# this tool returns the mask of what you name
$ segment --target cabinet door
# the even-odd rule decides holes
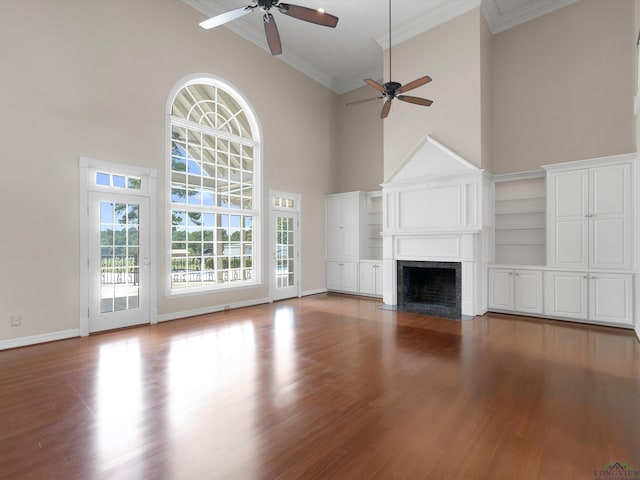
[[[328,290],[341,290],[342,266],[341,262],[327,262],[327,276],[326,281]]]
[[[573,171],[553,172],[548,175],[547,193],[548,199],[548,224],[547,241],[548,265],[557,267],[578,268],[588,268],[588,169],[582,169]]]
[[[342,262],[342,274],[341,281],[342,283],[341,290],[347,292],[358,293],[358,262]]]
[[[589,170],[590,203],[589,214],[590,227],[589,246],[590,268],[609,268],[622,269],[631,268],[631,251],[630,210],[631,206],[630,179],[631,172],[629,164],[622,164],[593,168]]]
[[[590,274],[590,303],[589,316],[591,320],[621,324],[633,325],[632,310],[632,276],[623,274]]]
[[[359,193],[330,196],[327,197],[327,259],[340,259],[359,260],[358,244],[359,240],[358,222],[359,216]]]
[[[509,269],[489,269],[489,308],[501,310],[514,310],[514,305],[513,276],[513,271]]]
[[[336,228],[327,228],[327,259],[352,259],[356,260],[358,256],[357,251],[357,245],[356,230],[351,227],[340,227]]]
[[[514,275],[514,302],[515,310],[521,312],[540,314],[543,312],[542,295],[542,272],[529,270],[515,270]]]
[[[358,197],[356,193],[355,194],[330,196],[327,197],[327,227],[355,227],[357,223],[358,207]]]
[[[370,295],[376,295],[376,279],[375,275],[377,269],[375,268],[376,264],[367,262],[361,262],[359,268],[359,289],[360,293]]]
[[[382,264],[376,264],[374,266],[375,288],[375,296],[383,296],[383,268]]]
[[[547,315],[586,320],[588,304],[587,301],[587,274],[580,272],[556,272],[550,271],[544,273],[544,313]]]

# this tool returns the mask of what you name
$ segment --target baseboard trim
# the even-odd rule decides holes
[[[271,302],[268,298],[263,298],[259,299],[256,299],[229,304],[219,305],[184,311],[166,314],[157,315],[157,322],[163,322],[200,315],[208,314],[238,308],[259,305]]]
[[[635,331],[638,341],[640,341],[640,325],[636,325],[635,327]]]
[[[10,349],[15,348],[33,345],[72,338],[79,337],[81,329],[77,328],[73,329],[44,334],[29,336],[0,341],[0,350]]]
[[[325,293],[327,293],[328,290],[325,288],[320,288],[322,289],[309,290],[301,292],[300,297],[308,296],[313,295]]]

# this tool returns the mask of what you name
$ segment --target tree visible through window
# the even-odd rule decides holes
[[[248,112],[241,106],[241,102],[222,85],[214,81],[210,83],[191,83],[180,89],[173,102],[171,116],[171,157],[170,161],[171,181],[170,193],[171,205],[171,288],[176,290],[210,288],[257,281],[254,254],[256,248],[253,230],[257,217],[255,194],[256,189],[255,180],[256,153],[259,149]]]

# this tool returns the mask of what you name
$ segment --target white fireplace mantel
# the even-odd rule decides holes
[[[488,174],[459,156],[427,135],[388,180],[383,185],[383,302],[389,305],[397,305],[397,260],[417,260],[443,262],[460,262],[462,267],[462,314],[469,317],[486,312],[486,283],[485,250],[488,244],[485,210],[490,189]]]

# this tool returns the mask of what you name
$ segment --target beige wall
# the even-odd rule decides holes
[[[495,35],[492,47],[493,123],[493,159],[494,173],[507,173],[537,169],[541,165],[631,152],[635,150],[633,113],[632,108],[634,68],[629,59],[635,55],[633,24],[633,3],[626,0],[581,0],[554,12]]]
[[[637,270],[640,265],[640,190],[640,166],[637,159],[636,164],[636,247],[635,266]],[[635,44],[638,40],[638,32],[640,32],[640,0],[634,0],[634,21],[633,40]],[[635,292],[636,306],[635,310],[636,330],[640,336],[640,307],[637,302],[640,302],[640,278],[636,278],[635,287]],[[640,115],[635,115],[635,143],[636,151],[640,151]],[[637,90],[640,83],[640,78],[636,75],[640,69],[638,65],[638,47],[636,47],[635,80],[634,87],[636,95],[640,95],[640,91]]]
[[[267,286],[239,291],[165,299],[166,256],[165,167],[165,109],[170,91],[182,77],[201,72],[212,73],[235,86],[255,109],[264,137],[264,206],[269,188],[302,194],[302,291],[324,289],[324,194],[335,190],[332,174],[337,150],[336,95],[223,27],[208,32],[197,27],[203,16],[179,0],[126,2],[58,0],[46,1],[4,0],[0,6],[0,103],[4,108],[0,123],[1,164],[0,187],[2,238],[0,253],[0,340],[68,330],[78,328],[79,282],[79,156],[158,169],[157,263],[158,314],[168,314],[269,296]],[[23,327],[9,328],[9,316],[22,315]],[[266,241],[267,209],[261,226]],[[266,253],[262,264],[266,279]]]
[[[383,127],[384,121],[379,118],[383,100],[377,100],[348,106],[344,104],[364,99],[374,98],[380,94],[370,87],[365,85],[340,96],[338,110],[338,149],[336,171],[336,193],[350,191],[378,191],[383,180]]]
[[[492,71],[492,34],[484,15],[480,15],[480,40],[481,74],[480,78],[481,86],[481,148],[482,168],[486,169],[493,173],[493,141],[492,114],[493,110]]]
[[[388,177],[427,134],[472,163],[482,166],[481,99],[480,9],[475,9],[398,45],[392,47],[393,80],[404,84],[424,75],[432,76],[432,82],[413,91],[412,95],[434,100],[433,106],[425,107],[394,101],[389,117],[384,122],[384,176]],[[388,53],[385,50],[385,81],[389,80]]]

